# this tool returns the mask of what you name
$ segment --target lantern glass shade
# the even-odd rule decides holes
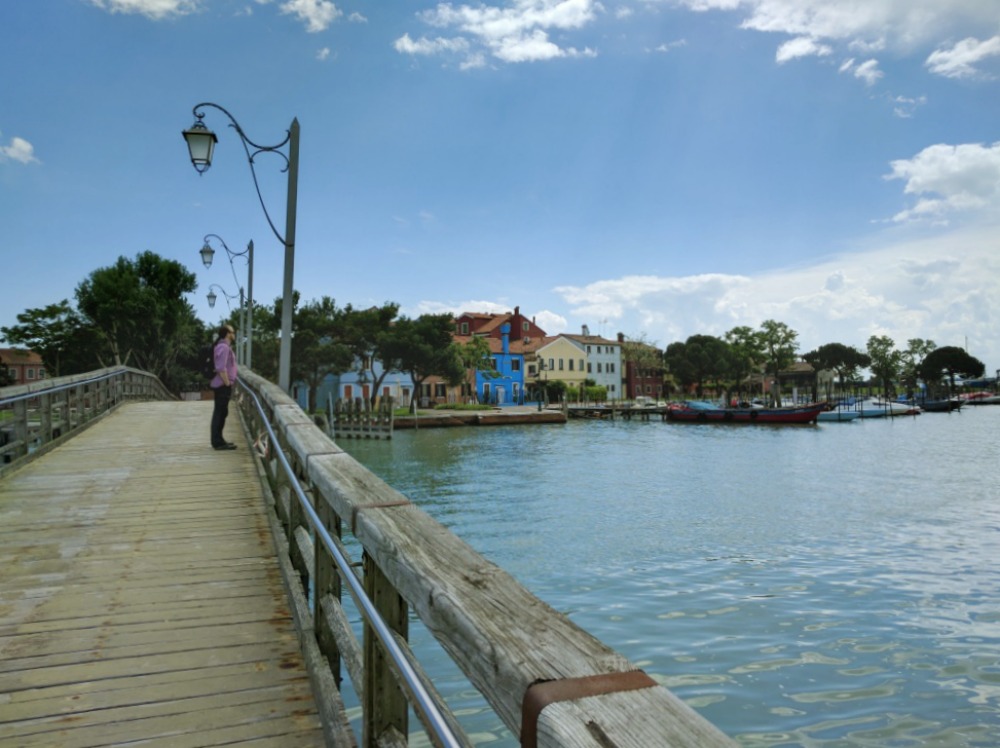
[[[207,296],[207,298],[210,308],[214,308],[217,298],[215,292],[210,290]]]
[[[210,268],[212,264],[215,251],[206,241],[200,251],[200,255],[203,263],[206,268]]]
[[[199,173],[204,173],[211,165],[215,145],[217,141],[216,135],[199,120],[182,133],[187,143],[192,164]]]

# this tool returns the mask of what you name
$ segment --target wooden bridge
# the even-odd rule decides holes
[[[156,380],[140,372],[124,369],[0,390],[0,454],[15,459],[0,470],[0,746],[193,746],[243,744],[258,746],[407,746],[413,736],[439,746],[473,746],[406,644],[411,613],[419,617],[523,746],[635,747],[732,745],[728,738],[621,656],[553,610],[340,450],[279,388],[248,372],[230,416],[229,438],[244,430],[236,451],[214,451],[207,444],[212,403],[172,401]],[[342,700],[347,674],[362,708],[352,721]],[[360,547],[361,561],[351,560],[348,547]]]

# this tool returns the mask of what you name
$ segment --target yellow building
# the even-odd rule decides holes
[[[544,342],[536,351],[538,366],[536,370],[536,381],[543,382],[561,380],[569,386],[581,386],[588,377],[587,370],[587,358],[586,351],[583,345],[565,336],[546,337]]]

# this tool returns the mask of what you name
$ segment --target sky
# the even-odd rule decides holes
[[[304,301],[328,297],[358,308],[395,301],[403,314],[522,311],[547,331],[636,337],[660,345],[775,319],[796,330],[801,354],[833,341],[863,348],[871,335],[888,335],[902,350],[913,337],[965,348],[992,372],[1000,368],[1000,1],[974,0],[496,0],[469,3],[367,0],[35,0],[0,3],[0,325],[12,325],[20,312],[68,299],[91,272],[147,250],[183,263],[199,280],[190,300],[200,318],[214,325],[248,277],[245,263],[219,252],[210,270],[197,257],[206,234],[216,234],[235,254],[254,240],[254,298],[269,304],[282,294],[287,178],[281,156],[262,152],[254,160],[264,211],[234,121],[256,145],[278,145],[296,118],[301,126],[294,283]],[[220,106],[201,110],[219,140],[211,168],[201,176],[192,168],[181,133],[195,121],[193,108],[202,101]],[[220,302],[210,310],[205,296],[215,283]]]

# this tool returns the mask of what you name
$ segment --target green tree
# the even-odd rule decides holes
[[[58,303],[39,308],[29,309],[17,315],[18,325],[0,328],[6,340],[11,343],[36,352],[40,355],[50,376],[55,377],[85,372],[97,368],[98,364],[93,352],[96,342],[96,334],[83,321],[66,299]]]
[[[773,377],[774,384],[772,388],[771,403],[776,406],[780,405],[780,372],[792,365],[795,361],[798,346],[797,341],[798,334],[784,323],[773,320],[766,320],[761,324],[759,332],[760,340],[763,349],[765,370]]]
[[[352,348],[343,337],[347,327],[344,322],[346,311],[338,308],[332,298],[325,296],[318,301],[312,301],[295,310],[293,317],[294,337],[292,341],[291,369],[292,381],[304,381],[308,387],[308,412],[316,411],[316,394],[322,381],[327,375],[341,373],[350,369],[354,357]]]
[[[729,358],[730,372],[736,391],[741,391],[744,384],[752,374],[758,371],[761,364],[764,360],[763,344],[759,333],[748,326],[738,326],[725,333],[724,339],[729,346],[730,353]]]
[[[694,386],[698,397],[702,397],[705,385],[713,381],[717,384],[726,376],[730,369],[729,347],[724,341],[716,337],[707,335],[692,335],[684,343],[676,342],[669,345],[664,356],[664,360],[670,370],[685,387]]]
[[[929,387],[939,383],[946,378],[949,386],[949,393],[953,392],[955,387],[955,376],[961,376],[967,378],[981,377],[985,371],[985,364],[977,358],[969,354],[962,348],[951,346],[947,346],[930,351],[918,367],[918,374]]]
[[[466,374],[459,355],[458,346],[453,342],[452,333],[454,325],[453,315],[446,313],[434,315],[422,315],[414,319],[405,317],[399,318],[386,334],[381,346],[387,360],[393,362],[396,369],[410,374],[413,380],[415,393],[419,393],[422,384],[429,376],[439,376],[452,385],[460,384]]]
[[[901,352],[901,379],[907,390],[907,394],[911,396],[916,389],[919,376],[918,370],[921,363],[937,346],[933,341],[916,338],[908,340],[907,349]]]
[[[360,374],[368,373],[373,384],[370,396],[373,405],[385,379],[391,371],[398,370],[393,368],[394,362],[386,361],[381,345],[385,335],[391,328],[398,314],[399,305],[392,302],[385,302],[382,306],[359,310],[353,309],[350,304],[345,308],[343,316],[344,329],[343,338],[346,344],[350,347]],[[382,365],[381,371],[376,373],[375,363],[379,361]]]
[[[817,372],[825,370],[834,371],[842,387],[848,382],[855,380],[858,376],[859,369],[869,367],[872,361],[868,355],[851,346],[836,342],[826,344],[810,352],[803,355],[803,360],[811,364]]]
[[[880,336],[871,336],[867,343],[867,353],[871,361],[870,368],[874,379],[881,387],[884,395],[889,396],[894,392],[894,383],[899,377],[902,361],[902,353],[895,348],[895,342],[886,335]]]
[[[77,308],[85,323],[94,327],[100,346],[96,355],[103,365],[131,365],[159,376],[170,386],[168,375],[182,352],[192,344],[191,336],[195,334],[199,324],[191,306],[182,295],[195,291],[196,277],[176,261],[167,260],[150,251],[139,253],[133,261],[121,256],[114,265],[93,271],[76,289]]]

